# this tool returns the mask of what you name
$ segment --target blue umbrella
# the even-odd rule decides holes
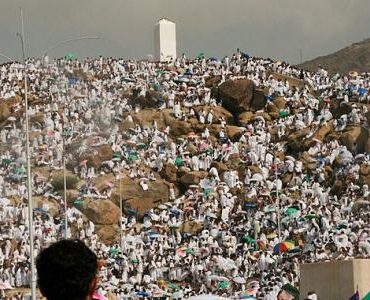
[[[149,297],[149,294],[145,291],[140,291],[136,293],[137,296],[142,297]]]

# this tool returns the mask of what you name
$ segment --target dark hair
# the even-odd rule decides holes
[[[82,242],[78,240],[61,240],[44,249],[37,257],[36,264],[38,275],[38,281],[39,287],[43,295],[49,300],[60,300],[64,299],[73,300],[85,300],[89,293],[93,281],[96,276],[97,270],[97,256]]]

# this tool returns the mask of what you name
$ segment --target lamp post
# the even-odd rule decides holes
[[[120,236],[120,242],[121,252],[123,248],[123,240],[122,223],[122,219],[123,215],[122,211],[123,207],[122,202],[122,186],[121,182],[122,178],[122,174],[121,171],[117,177],[117,178],[119,181],[119,198],[120,216],[119,224]]]
[[[43,52],[42,57],[44,57],[48,54],[47,53],[56,48],[64,44],[81,40],[92,39],[100,39],[100,37],[95,35],[83,35],[85,36],[81,36],[65,40],[58,42],[47,49]]]
[[[280,243],[281,241],[281,226],[280,205],[279,189],[278,182],[278,172],[277,153],[277,147],[275,147],[275,179],[276,197],[277,212],[278,238]]]
[[[20,8],[21,24],[21,33],[17,33],[17,35],[20,39],[22,48],[22,57],[24,69],[24,81],[25,107],[26,129],[26,144],[27,166],[27,181],[28,203],[28,219],[29,233],[30,253],[31,275],[31,299],[36,300],[36,282],[35,271],[34,248],[34,237],[33,214],[32,191],[31,167],[30,158],[29,135],[29,128],[28,105],[28,96],[27,75],[26,56],[25,52],[24,35],[24,27],[23,12]]]
[[[0,52],[0,56],[4,58],[5,58],[10,61],[14,61],[14,59]]]

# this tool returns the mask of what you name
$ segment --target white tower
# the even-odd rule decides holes
[[[164,61],[170,59],[176,59],[177,55],[176,46],[176,24],[168,19],[162,18],[156,24],[154,30],[154,40],[155,56],[155,60]]]

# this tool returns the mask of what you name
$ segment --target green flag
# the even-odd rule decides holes
[[[204,52],[200,52],[202,53],[199,53],[197,58],[199,59],[203,59],[205,56]]]
[[[67,60],[72,61],[74,58],[75,60],[75,57],[73,53],[69,52],[68,52],[65,57]]]

